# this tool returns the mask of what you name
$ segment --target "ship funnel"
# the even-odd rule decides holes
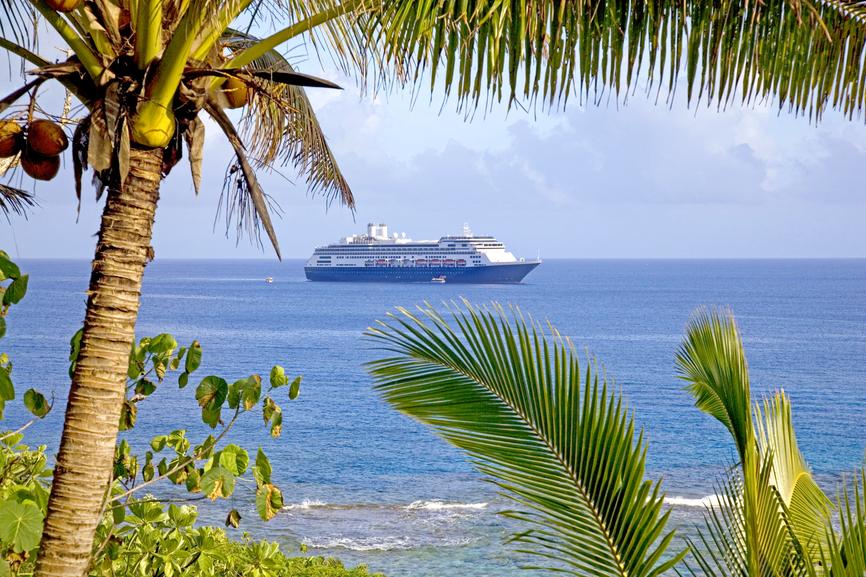
[[[386,239],[388,238],[388,228],[386,224],[380,222],[379,227],[379,238]]]
[[[367,236],[370,238],[375,238],[377,235],[377,226],[373,223],[368,223],[367,228]]]

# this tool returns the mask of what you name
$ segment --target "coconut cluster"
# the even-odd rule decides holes
[[[0,120],[0,158],[14,156],[21,153],[21,165],[26,174],[37,180],[51,180],[57,175],[60,165],[60,155],[69,145],[68,138],[60,125],[47,119],[39,119],[31,122],[25,127],[12,120]]]

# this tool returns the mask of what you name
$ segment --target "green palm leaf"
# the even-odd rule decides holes
[[[481,310],[464,301],[464,308],[449,307],[451,324],[430,305],[419,309],[417,315],[402,308],[366,333],[394,355],[368,364],[377,388],[394,408],[435,428],[440,435],[469,454],[474,464],[523,509],[510,515],[527,522],[531,529],[512,538],[526,551],[543,557],[551,568],[575,575],[655,576],[676,565],[683,555],[664,557],[673,533],[664,533],[668,513],[662,513],[661,485],[644,479],[646,444],[627,412],[621,395],[612,392],[591,366],[582,371],[570,342],[551,328],[548,335],[537,323],[525,320],[515,308],[509,316],[498,304]]]
[[[755,413],[758,435],[758,444],[761,454],[772,458],[772,472],[769,482],[776,489],[787,512],[788,522],[806,558],[817,561],[819,550],[824,544],[825,532],[831,521],[832,503],[817,484],[798,446],[793,426],[790,401],[784,392],[778,392],[772,398],[763,400],[763,411],[760,405],[756,405]]]
[[[715,503],[706,510],[703,529],[698,529],[697,539],[687,538],[695,565],[688,559],[685,565],[687,572],[696,577],[762,577],[766,576],[805,577],[812,574],[806,557],[802,555],[788,523],[777,492],[771,482],[773,472],[772,459],[768,457],[762,461],[756,474],[743,476],[739,471],[732,470],[717,489]]]
[[[745,354],[736,324],[731,314],[724,315],[717,311],[700,310],[694,317],[687,328],[685,338],[676,357],[680,377],[688,383],[687,389],[694,397],[697,408],[719,420],[730,432],[736,445],[741,462],[745,457],[749,446],[755,442],[752,420],[749,375]]]
[[[820,567],[818,555],[825,543],[825,535],[830,523],[832,505],[814,480],[796,441],[788,398],[781,392],[752,408],[748,368],[742,341],[732,314],[703,310],[698,312],[690,323],[676,359],[680,377],[686,381],[698,408],[720,421],[729,431],[736,445],[740,461],[736,481],[726,481],[719,497],[721,509],[708,511],[705,530],[693,547],[699,570],[708,575],[810,575]]]
[[[866,574],[866,470],[861,469],[860,473],[852,480],[843,482],[837,501],[839,510],[838,526],[840,530],[838,534],[829,527],[826,532],[826,543],[821,552],[822,566],[830,568],[825,574],[831,577],[860,577]]]

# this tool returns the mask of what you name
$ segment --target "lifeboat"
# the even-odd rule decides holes
[[[456,262],[454,259],[444,259],[442,262],[443,266],[455,266]]]
[[[456,266],[461,267],[467,266],[466,265],[466,260],[464,259],[457,259],[456,262]]]
[[[375,262],[374,260],[370,259],[368,260],[366,260],[364,264],[368,267],[373,266],[374,266]]]
[[[387,265],[387,263],[386,259],[377,259],[376,261],[376,265],[379,266],[383,266]]]
[[[432,266],[440,266],[441,262],[440,259],[434,258],[429,261],[429,265]]]
[[[414,262],[415,266],[422,266],[426,267],[427,265],[427,260],[425,259],[416,259]]]

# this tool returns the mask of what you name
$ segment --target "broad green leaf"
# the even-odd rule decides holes
[[[41,418],[45,416],[49,412],[50,407],[47,401],[43,395],[34,389],[31,388],[26,391],[23,398],[24,406],[35,416]]]
[[[148,396],[152,394],[156,389],[156,384],[149,380],[144,378],[140,378],[136,383],[134,389],[136,394],[144,396]]]
[[[197,517],[198,513],[195,507],[184,505],[179,506],[172,504],[169,507],[168,514],[171,521],[178,527],[191,527],[194,523]]]
[[[215,465],[202,475],[200,483],[202,492],[210,499],[214,500],[221,497],[228,497],[234,492],[235,477],[230,471],[218,465]]]
[[[270,372],[270,376],[269,380],[272,387],[277,388],[288,384],[288,378],[283,367],[278,365],[272,367]]]
[[[251,410],[259,401],[261,394],[261,377],[258,375],[251,375],[246,381],[241,393],[241,398],[244,410]]]
[[[226,469],[234,475],[239,476],[245,473],[249,463],[249,456],[247,451],[235,444],[229,444],[219,452],[218,462],[220,466]]]
[[[152,438],[150,444],[151,448],[156,452],[160,452],[166,447],[167,443],[167,437],[164,435],[160,435]]]
[[[293,380],[289,389],[289,399],[292,400],[296,399],[299,395],[302,378],[300,375]]]
[[[260,447],[257,452],[253,474],[258,486],[269,484],[271,481],[272,467],[267,457]]]
[[[283,506],[283,501],[281,491],[273,485],[268,483],[263,485],[256,490],[256,508],[261,518],[266,521],[273,519]]]
[[[20,271],[19,267],[5,256],[0,255],[0,280],[15,279],[20,276]]]
[[[213,376],[208,376],[201,381],[196,390],[196,398],[199,404],[203,409],[208,408],[212,409],[221,407],[225,401],[228,393],[228,385],[226,381],[219,377]]]
[[[185,373],[191,373],[198,369],[200,365],[202,356],[202,350],[199,342],[197,340],[192,342],[186,356],[185,365]]]
[[[116,506],[116,503],[111,511],[114,524],[118,525],[124,521],[125,519],[126,510],[125,506]]]
[[[246,379],[242,379],[237,381],[236,381],[229,386],[227,397],[227,407],[230,409],[235,409],[240,405],[241,391]]]
[[[137,415],[137,405],[128,400],[124,400],[121,411],[121,414],[119,422],[119,431],[125,431],[131,429],[135,426]]]
[[[266,424],[269,423],[273,415],[279,408],[275,401],[270,397],[266,397],[263,403],[263,420]]]
[[[271,417],[269,424],[270,424],[270,433],[273,438],[277,438],[280,437],[282,430],[282,412],[278,407]]]
[[[0,366],[0,400],[8,401],[9,400],[13,400],[15,397],[14,387],[7,368]]]
[[[32,503],[22,503],[12,500],[0,501],[0,540],[6,543],[11,544],[14,550],[20,552],[29,551],[37,547],[41,538],[43,517],[38,507]]]
[[[216,428],[220,424],[221,418],[221,407],[218,406],[214,408],[210,407],[202,408],[202,421],[208,425],[212,428]]]
[[[201,491],[201,474],[198,469],[193,468],[193,470],[189,472],[185,484],[186,488],[189,492],[193,492],[193,493]]]
[[[181,389],[187,386],[189,377],[189,373],[188,372],[184,372],[179,375],[178,380],[178,385]]]
[[[177,347],[177,343],[172,335],[166,333],[162,333],[151,339],[147,346],[148,352],[159,355],[169,353]]]
[[[28,284],[28,275],[22,275],[14,280],[6,289],[5,293],[3,294],[2,301],[3,305],[10,305],[17,304],[26,295]]]
[[[185,435],[186,431],[182,429],[171,431],[166,438],[166,444],[178,453],[183,454],[189,449],[190,443]]]

